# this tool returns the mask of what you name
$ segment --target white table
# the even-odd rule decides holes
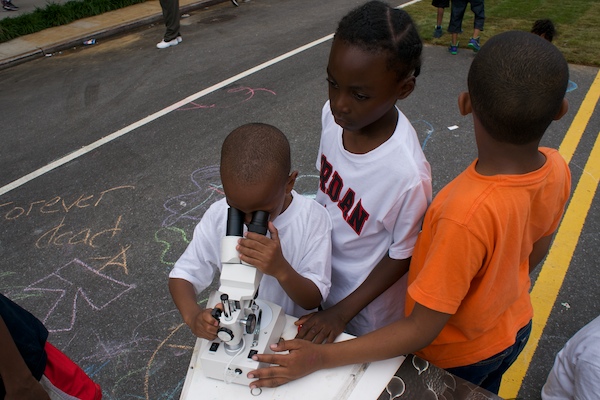
[[[404,356],[368,364],[359,364],[318,371],[305,377],[276,388],[263,388],[261,393],[256,396],[251,393],[248,386],[225,382],[205,377],[198,359],[202,346],[208,342],[198,338],[195,346],[180,399],[185,400],[199,399],[206,400],[218,399],[249,400],[273,400],[277,399],[286,400],[356,400],[377,399],[404,360]],[[294,317],[286,316],[286,328],[282,336],[286,339],[293,339],[297,331]],[[337,341],[351,339],[351,335],[341,334]]]

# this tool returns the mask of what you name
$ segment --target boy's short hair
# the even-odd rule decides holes
[[[289,175],[291,168],[291,159],[289,142],[284,134],[274,126],[262,123],[250,123],[241,126],[232,131],[225,139],[221,151],[221,163],[220,168],[222,177],[225,174],[240,184],[251,184],[263,181],[268,177],[279,176],[284,181]]]
[[[489,39],[474,58],[468,74],[468,87],[473,111],[487,132],[496,140],[519,145],[530,143],[540,139],[559,111],[567,89],[569,74],[568,65],[562,54],[553,44],[534,34],[520,31],[512,31],[499,34]]]

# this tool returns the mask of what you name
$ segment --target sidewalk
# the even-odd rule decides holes
[[[146,2],[76,21],[66,25],[52,28],[36,33],[20,37],[0,44],[0,70],[5,68],[75,46],[81,45],[83,41],[93,38],[98,39],[104,38],[141,26],[157,22],[162,20],[162,11],[158,0],[147,0]],[[224,2],[229,0],[180,0],[180,9],[182,14],[201,8]],[[45,1],[37,6],[44,7]],[[9,12],[4,12],[2,16],[6,17]],[[37,0],[38,4],[43,1]]]

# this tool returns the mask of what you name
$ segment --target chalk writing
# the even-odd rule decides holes
[[[237,87],[226,90],[228,94],[241,93],[246,95],[244,98],[228,105],[221,106],[217,106],[216,104],[205,105],[194,102],[189,102],[190,106],[182,107],[177,110],[180,111],[184,111],[201,109],[224,108],[229,108],[235,105],[244,103],[252,99],[258,92],[271,94],[276,95],[274,91],[264,88]]]
[[[123,245],[119,245],[121,250],[120,249],[119,253],[113,256],[103,257],[93,257],[92,260],[108,260],[103,266],[96,270],[101,271],[110,266],[116,266],[122,268],[124,273],[127,274],[129,273],[127,265],[127,251],[132,246],[130,245],[123,247]]]
[[[42,320],[50,332],[70,331],[76,323],[78,299],[83,299],[93,310],[100,311],[132,289],[137,285],[129,284],[116,280],[93,269],[78,259],[74,259],[51,274],[33,283],[24,289],[24,291],[35,291],[48,292],[54,295],[58,293],[58,298]],[[66,321],[62,316],[68,316]]]
[[[110,188],[97,194],[82,194],[69,199],[57,195],[49,200],[38,200],[30,202],[25,205],[18,205],[11,201],[6,203],[0,204],[0,218],[6,220],[15,220],[21,217],[28,217],[33,213],[45,214],[68,213],[74,208],[79,209],[90,207],[98,207],[104,200],[107,195],[119,190],[128,189],[135,189],[135,186],[127,185]]]
[[[64,216],[59,224],[42,234],[37,240],[35,244],[36,248],[46,248],[52,246],[62,246],[67,244],[72,245],[76,245],[81,244],[89,246],[93,248],[98,247],[97,240],[106,236],[112,238],[116,235],[121,232],[120,223],[123,216],[118,216],[114,226],[94,232],[91,228],[85,228],[76,232],[64,226],[65,217]]]

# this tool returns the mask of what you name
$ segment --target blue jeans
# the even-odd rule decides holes
[[[474,14],[474,28],[483,31],[485,18],[484,5],[484,0],[452,0],[450,20],[448,30],[449,33],[462,33],[462,24],[467,5],[467,3],[471,3],[471,10]]]
[[[531,320],[527,325],[519,330],[516,336],[516,340],[513,345],[501,352],[485,360],[470,365],[459,367],[445,369],[449,372],[459,377],[475,384],[495,394],[498,394],[502,377],[503,375],[514,362],[525,346],[530,336],[532,325]]]

